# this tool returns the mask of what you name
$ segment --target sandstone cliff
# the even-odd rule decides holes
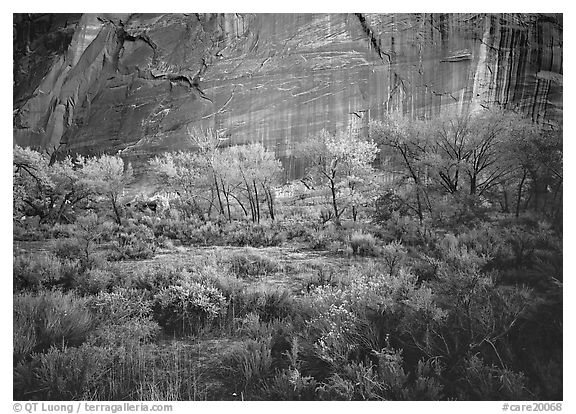
[[[538,122],[559,123],[562,119],[562,15],[412,14],[364,15],[360,14],[214,15],[181,14],[131,15],[86,14],[82,15],[14,15],[14,143],[81,153],[119,152],[137,165],[155,152],[188,147],[186,129],[199,126],[215,128],[233,144],[260,140],[282,158],[291,175],[299,174],[291,153],[294,143],[322,129],[365,128],[369,119],[378,119],[388,112],[398,111],[408,116],[433,117],[445,111],[463,111],[497,104],[524,112]]]

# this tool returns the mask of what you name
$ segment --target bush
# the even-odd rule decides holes
[[[75,277],[74,282],[74,288],[83,294],[94,294],[111,289],[114,283],[115,275],[109,270],[94,268],[88,269],[83,273]]]
[[[463,369],[463,375],[465,386],[460,389],[461,394],[467,399],[482,400],[510,400],[514,401],[530,399],[530,395],[527,391],[525,385],[526,379],[523,373],[517,373],[505,368],[500,368],[494,365],[487,366],[480,356],[473,355],[465,361]]]
[[[105,401],[138,400],[166,401],[181,400],[188,401],[203,398],[196,374],[198,367],[197,355],[191,347],[176,344],[172,346],[140,345],[133,348],[120,347],[116,348],[95,346],[88,343],[76,348],[51,348],[46,354],[34,354],[30,361],[18,363],[14,371],[14,400],[98,400]]]
[[[376,240],[373,235],[360,232],[354,232],[350,237],[350,245],[352,249],[353,254],[361,256],[374,256],[378,255],[378,251],[377,244]]]
[[[131,319],[109,324],[103,324],[96,329],[90,336],[87,342],[95,346],[108,347],[116,347],[135,348],[143,344],[152,342],[157,337],[161,330],[160,326],[156,322],[149,318],[131,318]]]
[[[235,385],[243,392],[256,389],[264,385],[273,372],[272,343],[271,337],[267,337],[259,340],[254,340],[250,339],[243,343],[240,348],[235,350],[232,354],[230,364],[236,375]]]
[[[252,312],[258,315],[263,322],[268,322],[273,320],[286,318],[294,313],[294,304],[292,296],[290,292],[286,290],[277,288],[270,288],[250,288],[236,297],[237,306],[240,314],[246,314]]]
[[[170,332],[182,334],[191,333],[198,333],[208,322],[221,315],[225,309],[226,301],[222,293],[215,288],[191,281],[183,285],[176,286],[172,285],[162,290],[154,296],[154,310],[155,316],[161,326]]]
[[[285,235],[277,225],[273,224],[267,224],[240,222],[234,222],[226,225],[224,229],[225,239],[226,244],[238,246],[268,247],[281,245],[286,239]]]
[[[243,252],[235,253],[227,259],[230,265],[230,272],[240,278],[244,278],[264,276],[278,272],[280,270],[280,266],[278,262],[256,252],[247,249]]]
[[[152,316],[152,308],[153,304],[149,293],[140,290],[120,288],[112,292],[101,292],[97,295],[92,297],[88,303],[95,315],[101,323],[118,323],[132,319],[142,319]]]
[[[339,232],[338,230],[332,227],[328,227],[319,231],[311,233],[308,240],[311,249],[318,250],[324,250],[329,248],[331,244],[336,242],[340,243],[347,242],[344,234]]]
[[[102,385],[101,377],[103,372],[108,372],[113,365],[113,358],[109,349],[85,345],[78,348],[73,347],[51,348],[45,353],[33,354],[31,361],[23,362],[16,366],[14,377],[14,399],[65,400],[93,400],[95,391]]]
[[[37,294],[27,293],[14,295],[14,356],[17,361],[27,357],[32,352],[42,352],[54,345],[76,346],[84,342],[94,326],[94,318],[88,306],[88,299],[79,297],[73,293],[64,293],[57,291],[45,291]]]
[[[80,267],[78,261],[64,260],[60,260],[50,252],[35,254],[27,254],[15,255],[13,258],[13,271],[14,289],[19,290],[26,289],[31,290],[35,290],[57,286],[69,287],[73,278],[80,272]]]
[[[66,239],[59,239],[55,244],[53,250],[55,255],[60,259],[75,260],[79,260],[84,258],[85,254],[80,245],[78,240],[74,238]]]
[[[182,266],[165,263],[140,263],[137,267],[133,268],[129,271],[123,270],[119,267],[115,266],[116,279],[114,286],[126,288],[131,288],[145,290],[155,293],[171,285],[176,285],[180,283],[184,270]]]
[[[395,241],[384,246],[381,250],[381,255],[386,266],[387,270],[390,275],[396,275],[400,268],[406,260],[406,250],[399,241]]]
[[[408,215],[409,211],[407,204],[394,190],[390,189],[386,191],[376,199],[375,204],[374,218],[377,223],[384,223],[391,219],[392,219],[394,212],[400,217]]]
[[[148,292],[131,289],[118,289],[110,293],[102,292],[90,299],[90,307],[94,313],[99,325],[98,329],[91,335],[90,343],[100,346],[136,346],[140,344],[149,342],[155,338],[161,329],[156,322],[152,320],[152,301]]]
[[[434,359],[427,362],[419,361],[413,380],[404,370],[402,352],[388,347],[373,353],[376,357],[376,363],[371,362],[367,364],[353,362],[346,365],[341,372],[333,374],[324,385],[318,388],[319,399],[334,400],[438,400],[442,397],[443,386],[439,378],[441,368]]]

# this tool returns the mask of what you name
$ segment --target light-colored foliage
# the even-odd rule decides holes
[[[318,186],[327,191],[336,224],[340,222],[340,217],[347,208],[355,210],[365,202],[364,191],[375,180],[376,172],[372,165],[379,151],[375,142],[364,140],[357,136],[341,132],[331,134],[324,130],[316,136],[300,145],[297,152],[307,164],[307,178],[314,186]],[[353,211],[353,216],[357,217]]]

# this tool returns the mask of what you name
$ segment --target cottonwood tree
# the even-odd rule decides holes
[[[253,222],[259,222],[262,214],[260,208],[262,202],[266,202],[270,217],[274,220],[274,201],[272,188],[279,178],[282,168],[280,161],[275,158],[274,153],[268,150],[261,144],[253,144],[220,148],[220,140],[212,133],[194,136],[198,143],[198,152],[188,152],[166,153],[158,156],[149,161],[150,171],[160,179],[164,185],[175,191],[183,198],[196,206],[198,198],[209,202],[208,215],[210,215],[212,206],[216,205],[221,215],[232,221],[232,205],[237,203],[247,217],[249,209]]]
[[[372,140],[364,140],[355,135],[342,132],[331,134],[324,130],[316,136],[306,141],[298,146],[297,152],[307,165],[306,172],[306,177],[314,186],[318,186],[328,191],[335,224],[340,225],[340,217],[348,207],[357,206],[352,196],[357,188],[359,182],[369,180],[374,176],[375,171],[372,165],[379,151],[376,143]]]
[[[235,147],[220,150],[214,155],[212,166],[214,175],[217,179],[216,184],[219,185],[219,190],[222,194],[223,198],[222,202],[226,207],[226,212],[228,216],[228,220],[232,222],[231,203],[234,199],[242,209],[245,215],[247,215],[247,211],[241,200],[236,194],[242,183],[240,176],[240,171],[238,155],[237,151],[234,151]]]
[[[157,156],[149,160],[150,173],[157,178],[163,189],[175,192],[181,199],[184,205],[189,205],[192,207],[183,209],[186,214],[190,215],[190,211],[195,212],[203,212],[200,201],[204,201],[209,204],[208,213],[209,214],[214,201],[213,185],[212,176],[212,170],[211,166],[207,164],[206,159],[197,153],[182,151],[177,152],[167,152]]]
[[[548,202],[553,204],[560,197],[562,177],[561,170],[561,133],[546,132],[528,120],[510,112],[492,110],[474,114],[448,115],[433,121],[421,121],[392,117],[380,122],[371,122],[370,134],[380,145],[391,149],[394,156],[392,160],[394,174],[411,182],[415,196],[415,205],[409,207],[416,212],[421,220],[426,209],[432,213],[431,198],[436,195],[450,195],[458,198],[467,197],[474,201],[479,197],[494,201],[497,197],[504,211],[508,211],[513,203],[516,216],[520,214],[522,200],[526,198],[524,209],[532,198],[535,205],[546,204],[539,201],[543,194],[553,193]],[[509,188],[515,188],[516,197],[513,202],[508,199]],[[532,189],[527,197],[523,197],[527,188]]]
[[[430,124],[430,137],[427,147],[425,163],[430,167],[431,175],[444,189],[448,194],[453,194],[465,188],[469,195],[482,195],[488,190],[502,182],[513,168],[503,150],[509,131],[509,124],[504,113],[499,111],[489,111],[485,113],[442,117]]]
[[[219,212],[222,216],[225,216],[224,203],[223,203],[221,186],[218,179],[217,170],[216,172],[217,157],[221,149],[221,145],[226,139],[219,136],[216,130],[212,129],[201,130],[199,129],[188,129],[187,131],[189,140],[197,148],[198,154],[204,162],[209,172],[209,176],[212,182],[211,185],[211,192],[213,197],[216,196],[218,202]],[[211,210],[212,204],[211,202],[209,210]]]
[[[426,166],[422,163],[427,153],[427,141],[425,136],[426,130],[425,125],[422,121],[412,120],[397,116],[391,116],[382,121],[374,121],[370,123],[370,135],[380,147],[389,149],[385,152],[391,156],[383,167],[387,169],[400,180],[408,183],[409,191],[415,195],[415,205],[403,198],[405,205],[416,213],[421,223],[423,221],[425,208],[432,212],[432,207],[426,182]]]
[[[15,212],[28,212],[39,216],[42,222],[48,221],[55,223],[60,222],[68,209],[89,197],[93,193],[93,189],[86,183],[84,168],[86,158],[79,156],[74,159],[67,157],[63,160],[50,163],[50,159],[47,155],[28,148],[23,148],[16,146],[14,150],[13,165],[13,177]]]
[[[532,203],[535,210],[542,210],[546,213],[549,206],[552,211],[552,215],[558,216],[560,211],[562,186],[563,182],[562,165],[562,129],[546,130],[539,125],[519,116],[512,115],[508,117],[509,127],[508,139],[504,149],[505,155],[515,167],[512,175],[508,178],[506,187],[516,187],[515,193],[514,208],[516,217]],[[506,191],[504,191],[504,207],[507,207]]]
[[[83,168],[85,184],[94,190],[95,193],[104,197],[109,201],[113,211],[115,220],[118,225],[122,224],[122,216],[120,198],[127,184],[132,180],[133,174],[132,168],[130,164],[125,166],[123,159],[118,156],[103,155],[99,157],[89,158],[85,161]]]
[[[14,212],[23,213],[28,212],[34,215],[38,215],[42,221],[48,216],[53,203],[50,197],[54,186],[50,177],[49,170],[49,159],[42,154],[29,148],[22,148],[17,146],[14,148],[13,161],[13,192]]]
[[[273,152],[268,150],[260,143],[254,143],[244,146],[238,146],[233,149],[235,156],[238,162],[237,166],[249,204],[253,222],[260,222],[261,215],[260,206],[262,198],[266,202],[270,218],[274,221],[274,197],[272,189],[279,179],[282,171],[282,165]]]

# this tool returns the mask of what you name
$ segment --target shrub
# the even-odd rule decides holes
[[[162,327],[173,333],[196,333],[201,329],[211,320],[222,314],[225,307],[226,301],[222,293],[215,288],[191,281],[181,286],[177,286],[173,285],[163,289],[154,296],[155,303],[154,308],[156,318]]]
[[[290,368],[283,370],[275,375],[269,382],[266,387],[266,398],[273,401],[278,401],[282,400],[291,401],[310,401],[316,399],[316,392],[318,385],[317,381],[311,376],[304,376],[299,369]]]
[[[394,241],[384,246],[381,250],[381,255],[383,260],[386,265],[387,270],[390,275],[395,275],[406,260],[406,250],[402,244],[398,241]]]
[[[443,386],[438,378],[441,369],[434,359],[427,362],[419,361],[413,380],[403,368],[404,362],[401,351],[387,347],[379,351],[373,351],[377,362],[362,363],[352,362],[343,367],[341,371],[332,375],[325,384],[318,388],[319,399],[354,400],[437,400],[442,397]]]
[[[137,225],[131,222],[122,226],[117,226],[115,232],[115,238],[113,244],[115,250],[109,254],[109,258],[113,260],[142,259],[147,259],[153,257],[156,249],[156,240],[153,230],[142,224]]]
[[[374,219],[379,223],[384,223],[391,219],[395,213],[399,216],[406,216],[409,212],[409,208],[406,202],[392,189],[388,189],[376,199],[375,204]]]
[[[460,391],[465,398],[477,400],[525,400],[530,398],[525,385],[526,379],[523,373],[517,373],[505,368],[499,368],[494,365],[487,366],[480,356],[473,355],[465,360],[463,376],[465,385]]]
[[[135,318],[137,319],[146,318],[152,315],[152,301],[147,292],[134,289],[119,288],[112,292],[101,292],[90,299],[89,305],[97,318],[102,322],[108,323],[112,322],[117,323]]]
[[[332,227],[328,227],[319,231],[311,233],[309,240],[310,248],[316,250],[324,250],[328,248],[332,243],[337,242],[346,242],[345,235]]]
[[[196,243],[204,245],[210,245],[221,244],[222,236],[222,231],[221,227],[211,222],[208,222],[203,224],[192,233],[191,238]]]
[[[259,340],[250,339],[241,344],[240,348],[235,350],[232,354],[230,364],[237,375],[236,386],[239,386],[244,392],[248,389],[254,389],[263,385],[273,372],[272,368],[273,364],[272,351],[272,340],[270,336]]]
[[[49,287],[61,285],[68,285],[73,277],[80,271],[78,262],[66,260],[62,261],[48,251],[44,253],[15,255],[13,258],[13,268],[14,288],[17,290],[25,289],[36,290],[45,287]]]
[[[105,347],[119,347],[134,348],[142,344],[152,342],[157,336],[161,330],[160,326],[156,322],[149,318],[133,318],[116,323],[108,324],[102,324],[89,336],[88,343],[98,346]]]
[[[256,287],[251,287],[236,297],[237,306],[240,314],[246,314],[252,312],[256,313],[262,321],[267,322],[277,319],[281,319],[291,315],[294,311],[294,304],[292,296],[290,292],[284,289],[267,287],[263,289]]]
[[[224,229],[226,244],[238,246],[266,247],[277,246],[283,243],[285,239],[285,235],[279,227],[273,224],[267,224],[240,222],[234,222],[226,225]]]
[[[96,246],[94,241],[90,240],[75,238],[70,239],[58,240],[55,245],[54,248],[55,255],[63,262],[78,262],[81,271],[92,268],[105,267],[107,262],[105,255],[102,252],[96,251]]]
[[[376,240],[373,235],[365,233],[359,232],[354,232],[350,237],[350,245],[352,249],[353,254],[361,256],[374,256],[378,255],[378,251],[377,244]]]
[[[115,278],[115,276],[111,271],[103,269],[91,268],[93,269],[88,269],[83,273],[77,276],[74,280],[74,288],[83,294],[96,294],[100,292],[109,290],[112,286]]]
[[[76,260],[83,258],[84,254],[78,240],[74,238],[68,239],[60,239],[55,243],[54,248],[54,253],[57,257],[61,259]]]
[[[428,236],[426,233],[426,229],[419,223],[417,219],[407,216],[402,216],[397,212],[393,212],[390,219],[383,224],[384,230],[382,238],[392,241],[396,240],[408,245],[421,245],[426,244]]]
[[[94,313],[99,325],[98,329],[91,335],[90,343],[100,346],[136,346],[142,343],[149,342],[155,338],[161,329],[156,322],[152,320],[152,301],[147,292],[130,289],[118,289],[110,293],[102,292],[90,299],[90,307]]]
[[[27,293],[14,295],[14,339],[15,359],[19,360],[28,356],[30,351],[41,352],[54,345],[64,345],[75,346],[84,342],[94,325],[94,318],[88,306],[88,299],[79,297],[72,293],[64,293],[57,291],[45,291],[37,294]]]
[[[264,276],[278,272],[280,269],[279,263],[272,259],[253,251],[247,249],[243,252],[235,253],[227,259],[230,265],[230,272],[240,278]]]
[[[184,270],[182,266],[166,263],[140,263],[138,266],[128,271],[122,270],[118,266],[115,270],[116,276],[115,286],[120,287],[146,290],[155,293],[162,289],[172,285],[176,285],[181,281]]]
[[[18,400],[34,399],[39,400],[101,400],[105,401],[136,400],[168,401],[179,400],[187,401],[205,398],[204,390],[199,387],[197,374],[198,366],[197,354],[191,347],[177,344],[168,346],[141,344],[132,348],[95,346],[89,343],[76,348],[51,348],[46,354],[35,354],[30,361],[18,363],[14,371],[14,398]]]
[[[61,348],[52,347],[45,353],[34,354],[30,362],[22,362],[15,368],[14,381],[14,398],[21,399],[74,400],[93,399],[103,372],[107,372],[113,365],[113,359],[109,349],[84,345],[78,348],[72,347],[65,347]]]

